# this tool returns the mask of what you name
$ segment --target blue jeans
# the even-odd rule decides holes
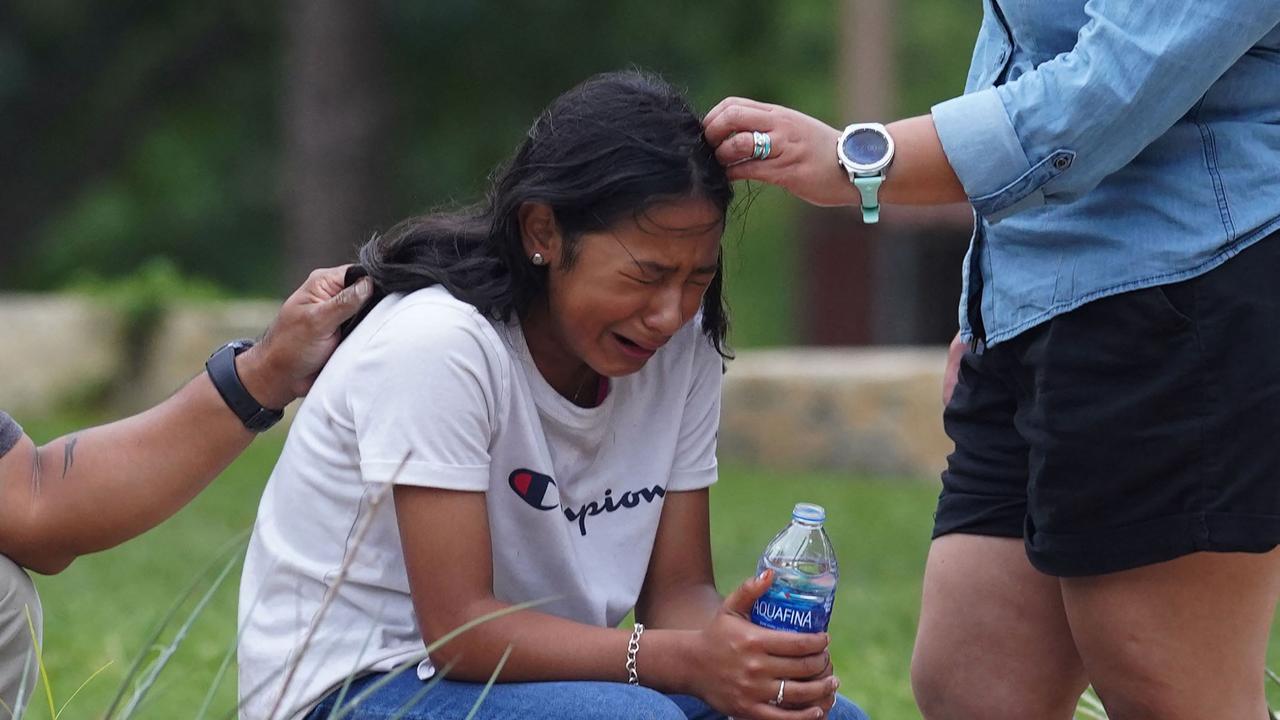
[[[502,683],[493,684],[474,720],[726,720],[724,716],[693,696],[669,695],[647,688],[618,683],[589,681],[560,681],[556,682]],[[464,720],[483,691],[484,684],[441,680],[421,698],[415,698],[427,684],[416,677],[416,667],[397,674],[386,683],[362,698],[354,710],[345,715],[344,720],[384,720],[395,716],[408,720]],[[828,720],[868,720],[867,716],[849,700],[840,695]],[[387,677],[387,673],[377,673],[354,681],[343,699],[343,711],[372,684]],[[325,720],[333,713],[339,690],[327,697],[307,716],[307,720]]]

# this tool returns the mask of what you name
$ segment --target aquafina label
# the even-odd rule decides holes
[[[759,561],[757,573],[769,569],[774,571],[773,585],[754,604],[751,615],[752,622],[760,626],[773,629],[809,633],[826,631],[829,623],[839,574],[835,554],[829,537],[824,529],[825,511],[822,506],[799,502],[793,509],[791,522],[767,545]]]

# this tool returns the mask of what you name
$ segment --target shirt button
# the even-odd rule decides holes
[[[1069,168],[1072,163],[1071,157],[1067,155],[1059,155],[1052,161],[1055,168],[1061,171]]]

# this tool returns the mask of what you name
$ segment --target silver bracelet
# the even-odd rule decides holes
[[[640,623],[636,623],[632,634],[629,641],[627,657],[625,666],[628,674],[628,684],[633,685],[639,685],[639,680],[636,665],[636,660],[641,636],[645,630],[645,626]]]

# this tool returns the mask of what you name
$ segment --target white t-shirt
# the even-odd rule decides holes
[[[280,696],[286,667],[296,665],[276,717],[299,717],[353,672],[382,671],[426,657],[409,591],[389,483],[485,492],[491,537],[495,597],[509,603],[557,598],[537,609],[593,626],[615,626],[635,604],[645,576],[666,492],[705,488],[715,481],[722,364],[696,319],[686,325],[635,374],[615,379],[599,407],[579,408],[557,393],[536,370],[518,324],[494,323],[438,286],[383,300],[338,349],[301,406],[264,494],[244,567],[240,595],[240,688],[243,718],[267,718]],[[318,621],[326,592],[333,587],[345,563],[347,575]],[[313,623],[316,629],[299,662],[298,650]],[[427,678],[434,669],[423,659],[418,674]]]

